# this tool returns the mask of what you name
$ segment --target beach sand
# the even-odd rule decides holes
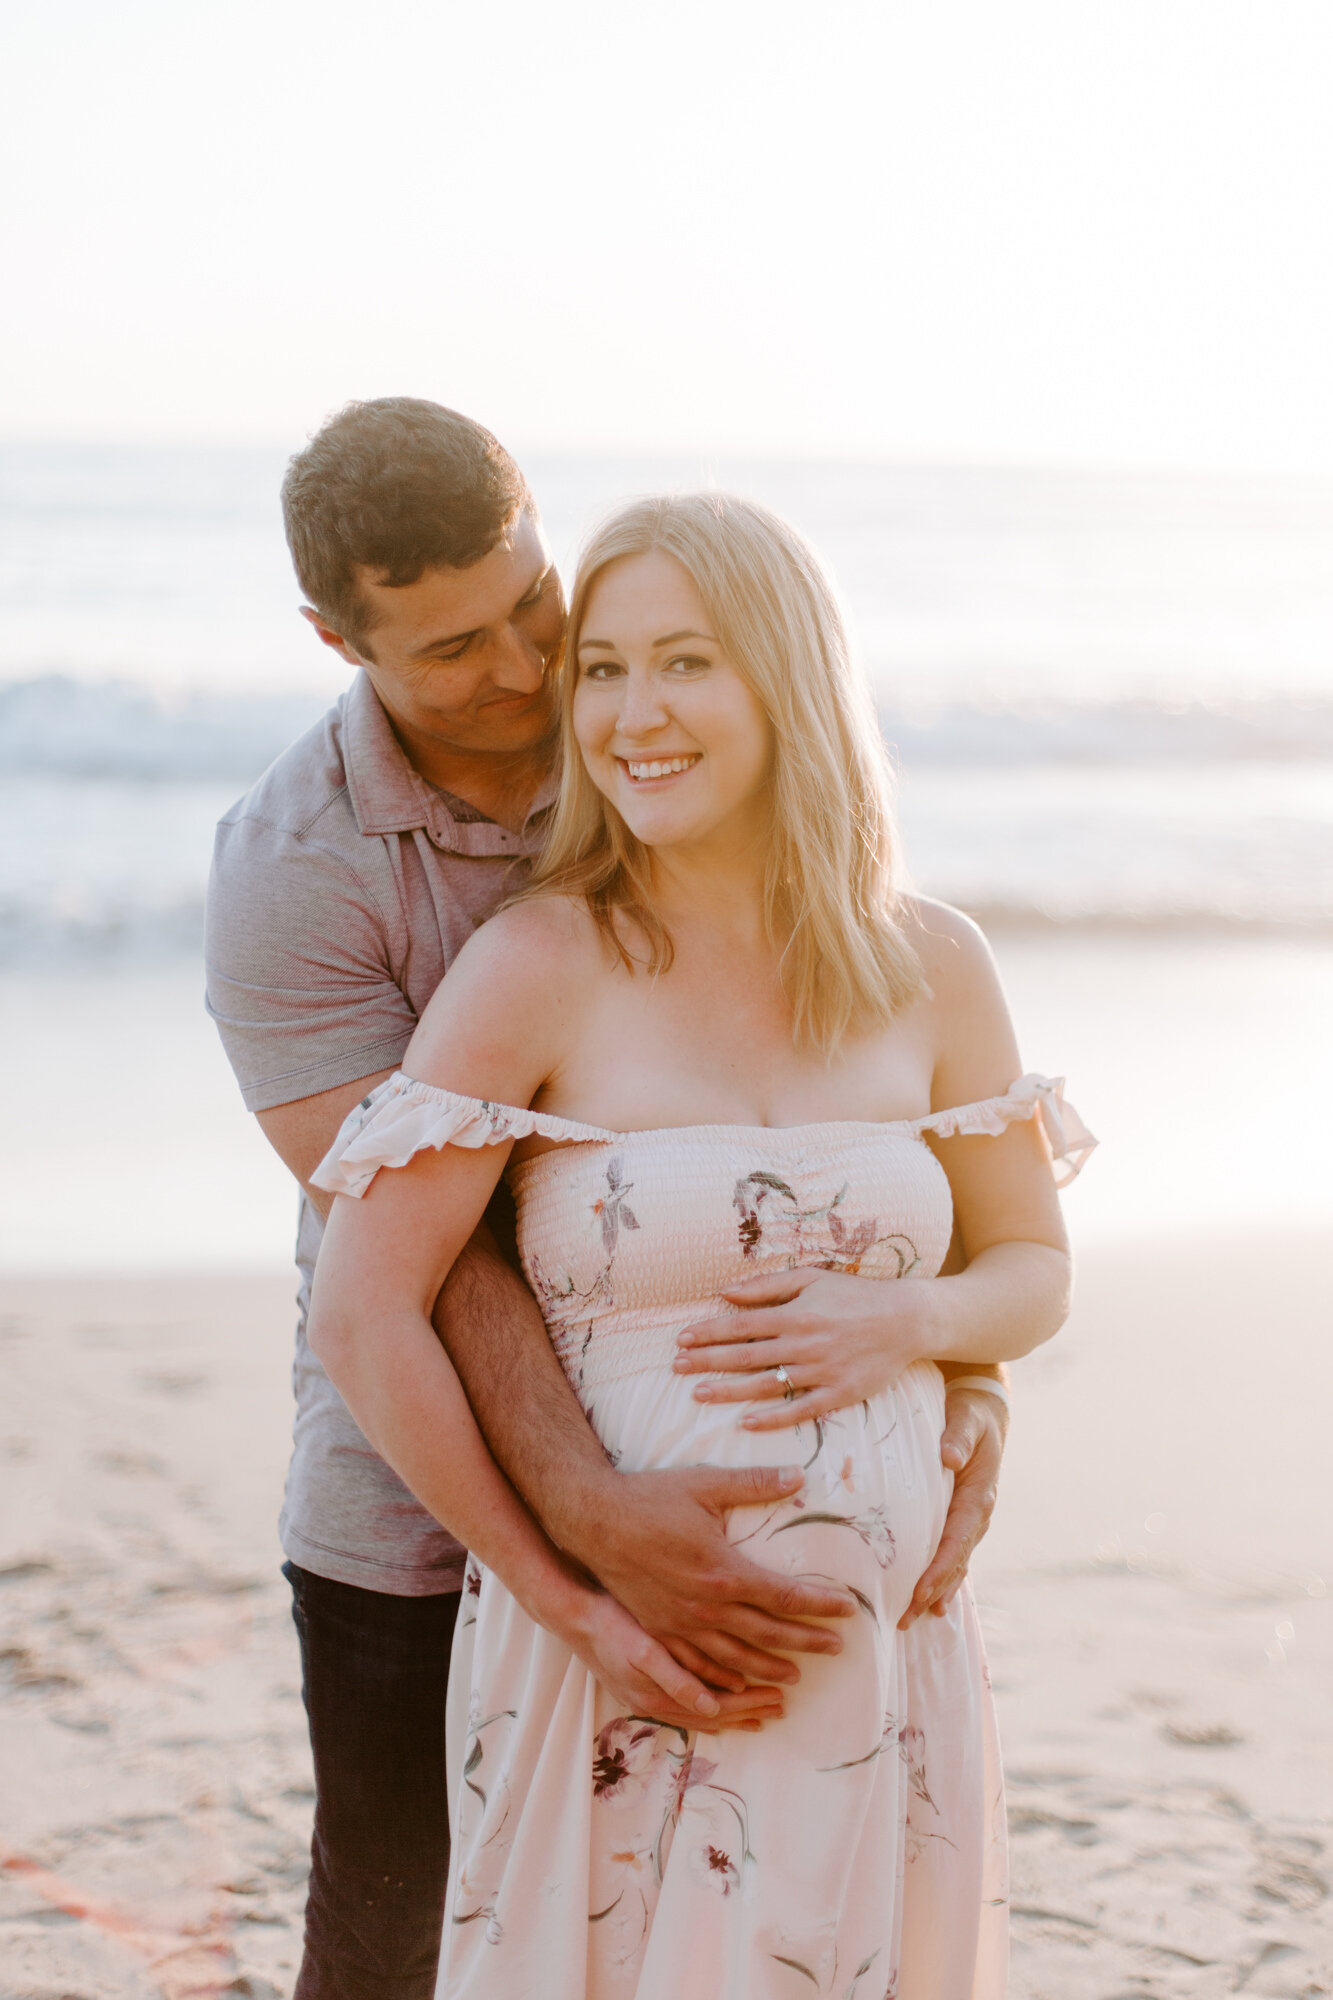
[[[1170,1241],[1100,1242],[1083,1257],[1075,1318],[1056,1342],[1017,1369],[1017,1406],[1000,1514],[976,1567],[1005,1739],[1013,1849],[1014,1977],[1017,2000],[1333,1994],[1333,1600],[1333,1503],[1325,1425],[1333,1388],[1328,1239],[1230,1230]],[[286,1277],[0,1280],[0,1335],[8,1386],[0,1430],[0,1766],[0,1996],[5,2000],[190,2000],[224,1994],[288,2000],[297,1962],[311,1791],[293,1637],[274,1526],[286,1453],[292,1280]]]

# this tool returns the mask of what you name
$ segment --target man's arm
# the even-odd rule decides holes
[[[386,1069],[307,1098],[260,1111],[255,1115],[266,1138],[302,1187],[305,1195],[323,1219],[327,1219],[333,1196],[312,1184],[311,1176],[332,1145],[340,1127],[352,1109],[393,1072]]]
[[[455,1362],[480,1426],[498,1461],[556,1542],[590,1570],[634,1617],[700,1677],[727,1688],[748,1679],[794,1681],[799,1670],[772,1650],[837,1653],[842,1642],[826,1628],[800,1621],[848,1615],[850,1599],[838,1588],[789,1579],[748,1560],[726,1540],[726,1516],[734,1506],[772,1504],[798,1490],[804,1481],[797,1467],[729,1469],[702,1467],[666,1472],[620,1474],[611,1467],[564,1375],[531,1292],[488,1237],[479,1231],[451,1273],[436,1308],[435,1326]]]
[[[725,1539],[726,1514],[736,1505],[773,1504],[799,1488],[800,1480],[777,1468],[618,1475],[611,1466],[562,1372],[532,1294],[483,1226],[455,1265],[436,1305],[435,1321],[493,1455],[556,1543],[591,1571],[652,1636],[664,1642],[689,1671],[721,1688],[738,1689],[746,1680],[791,1681],[798,1677],[792,1662],[771,1650],[837,1652],[841,1642],[823,1627],[800,1621],[844,1615],[847,1601],[840,1591],[781,1578],[740,1556]],[[390,1071],[386,1071],[257,1114],[266,1136],[324,1216],[332,1198],[309,1181],[347,1115]]]

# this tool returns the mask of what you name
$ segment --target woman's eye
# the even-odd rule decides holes
[[[704,670],[710,666],[711,662],[702,656],[676,656],[667,663],[670,670],[693,671]]]
[[[605,681],[620,675],[621,669],[618,663],[601,661],[590,663],[583,668],[583,678],[597,681]]]

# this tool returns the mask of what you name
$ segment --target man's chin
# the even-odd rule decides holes
[[[468,731],[471,746],[479,751],[492,751],[499,753],[536,750],[547,743],[553,747],[557,733],[556,717],[550,704],[539,703],[530,707],[510,708],[497,704],[482,709],[473,720]]]

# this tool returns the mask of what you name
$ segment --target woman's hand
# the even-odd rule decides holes
[[[710,1689],[715,1713],[702,1715],[696,1699],[699,1683],[660,1643],[650,1637],[609,1593],[589,1589],[581,1594],[579,1609],[563,1624],[562,1635],[624,1712],[688,1730],[703,1730],[710,1733],[733,1728],[755,1731],[784,1713],[782,1688],[769,1685],[747,1687],[739,1692]]]
[[[680,1335],[675,1372],[721,1374],[722,1379],[699,1383],[694,1395],[702,1403],[765,1401],[768,1407],[746,1413],[740,1422],[752,1430],[773,1430],[807,1421],[854,1404],[893,1385],[908,1366],[932,1353],[928,1326],[931,1280],[876,1280],[813,1268],[753,1278],[721,1295],[742,1311],[685,1328]],[[775,1371],[784,1368],[791,1393]]]

